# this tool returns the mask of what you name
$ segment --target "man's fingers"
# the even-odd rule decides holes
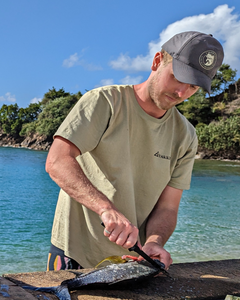
[[[131,247],[136,243],[138,236],[138,230],[135,226],[131,225],[132,226],[118,226],[112,230],[110,232],[110,230],[105,228],[104,230],[104,234],[110,241],[115,243],[120,246],[127,249]]]
[[[105,228],[104,230],[104,234],[110,241],[115,243],[118,245],[128,249],[128,248],[132,247],[136,243],[138,236],[139,231],[136,226],[135,226],[128,221],[125,217],[114,210],[108,210],[103,212],[101,216],[102,218],[102,224]]]
[[[129,230],[125,231],[120,232],[120,233],[117,237],[114,242],[118,245],[122,246],[122,247],[127,249],[135,245],[136,242],[138,237],[138,229],[135,227],[134,226],[132,230],[129,234]]]
[[[104,231],[106,232],[107,236],[111,235],[111,232],[109,231],[105,228]]]

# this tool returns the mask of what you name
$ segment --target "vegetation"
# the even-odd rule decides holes
[[[82,95],[80,93],[72,95],[64,92],[63,95],[58,98],[49,99],[46,102],[46,93],[41,103],[43,102],[42,106],[42,110],[39,114],[37,119],[34,122],[25,124],[22,127],[20,134],[22,136],[27,136],[35,133],[49,137],[53,136],[59,126],[63,121],[71,109],[79,99]],[[52,91],[51,89],[48,94]]]
[[[229,89],[240,84],[240,78],[237,83],[235,79],[237,71],[232,69],[227,64],[223,64],[212,81],[212,94],[210,98],[202,89],[178,106],[179,111],[195,126],[199,141],[199,148],[210,150],[217,152],[222,151],[232,151],[236,153],[240,151],[240,108],[235,109],[233,112],[226,114],[226,107],[231,103],[233,94]],[[82,95],[80,92],[74,95],[64,91],[64,89],[56,90],[54,87],[44,94],[42,101],[38,103],[32,103],[26,108],[19,108],[17,104],[3,105],[0,109],[0,127],[1,131],[14,137],[27,137],[35,134],[51,138],[68,113]]]
[[[43,98],[41,102],[37,103],[31,104],[26,108],[19,108],[17,104],[3,105],[0,110],[0,127],[4,133],[9,134],[16,137],[21,136],[27,137],[31,134],[35,134],[44,135],[47,137],[51,137],[55,132],[61,123],[74,105],[82,95],[80,92],[73,94],[67,93],[62,89],[57,91],[54,87],[46,93]]]
[[[239,116],[230,116],[227,120],[222,119],[218,122],[213,122],[208,125],[204,124],[199,125],[196,129],[199,141],[199,145],[203,148],[216,151],[214,152],[227,151],[231,151],[235,153],[239,152],[240,146],[240,127]]]
[[[1,107],[0,112],[0,125],[4,133],[10,134],[14,136],[18,136],[20,131],[21,131],[23,124],[28,124],[32,122],[36,121],[39,114],[42,111],[41,106],[39,103],[32,103],[26,108],[19,108],[17,104],[5,105],[5,104]]]
[[[220,116],[222,116],[222,112],[225,107],[225,105],[231,101],[229,90],[229,86],[234,83],[237,71],[231,69],[229,65],[223,64],[219,69],[212,82],[211,89],[213,97],[206,97],[206,92],[201,89],[187,100],[180,104],[178,108],[189,121],[195,126],[199,123],[208,124],[213,121],[218,121]],[[216,96],[222,94],[221,98]],[[221,101],[218,101],[218,98],[220,98]]]
[[[212,82],[211,88],[213,96],[207,97],[205,92],[201,89],[187,100],[182,103],[178,106],[179,111],[195,126],[199,141],[199,148],[207,150],[211,150],[216,153],[229,151],[233,153],[238,153],[240,149],[240,108],[236,109],[232,113],[228,114],[225,113],[226,106],[233,100],[230,91],[231,84],[235,88],[235,79],[237,71],[231,69],[229,65],[223,64],[218,71]]]

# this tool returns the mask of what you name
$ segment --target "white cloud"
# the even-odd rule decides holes
[[[103,86],[112,85],[114,84],[114,80],[112,79],[104,79],[99,82],[101,83],[97,85],[94,87],[99,87]]]
[[[79,57],[77,53],[74,53],[72,56],[71,54],[69,58],[64,60],[63,62],[63,66],[67,68],[70,68],[78,64],[79,64]]]
[[[16,102],[16,98],[15,95],[11,95],[10,91],[9,93],[8,91],[4,96],[0,96],[0,102],[14,102],[12,103]]]
[[[229,8],[227,4],[216,7],[212,13],[206,15],[202,14],[194,16],[187,17],[171,24],[159,34],[159,40],[149,42],[148,46],[149,50],[146,56],[140,55],[133,58],[127,55],[121,54],[115,61],[111,61],[110,64],[113,69],[132,71],[150,71],[151,64],[155,53],[161,50],[161,45],[174,35],[180,32],[192,30],[193,31],[197,31],[214,34],[212,35],[222,42],[225,54],[224,62],[230,65],[231,68],[240,70],[240,40],[239,36],[240,32],[240,24],[239,15],[233,13],[234,7],[230,8]]]
[[[33,98],[30,102],[31,103],[38,103],[42,101],[42,98],[38,98],[37,97]]]
[[[92,64],[91,63],[87,63],[84,59],[81,59],[82,55],[77,54],[79,53],[75,53],[71,55],[70,56],[70,57],[64,60],[62,66],[66,68],[70,68],[76,66],[81,66],[90,71],[92,71],[101,70],[102,68],[101,66]]]
[[[133,77],[129,76],[126,76],[126,77],[119,80],[120,84],[128,85],[132,85],[139,84],[142,80],[142,76]],[[113,79],[104,79],[102,80],[101,80],[99,84],[95,86],[95,88],[104,86],[113,85],[115,84]]]
[[[135,85],[140,83],[141,81],[142,83],[142,78],[143,80],[142,76],[133,77],[129,76],[127,76],[119,81],[121,82],[119,83],[126,85]]]

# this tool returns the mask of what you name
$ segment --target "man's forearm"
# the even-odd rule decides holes
[[[167,186],[163,192],[154,208],[149,217],[146,227],[146,243],[153,242],[158,244],[163,247],[175,229],[177,222],[178,209],[182,193],[182,191],[171,187]]]
[[[100,215],[105,211],[114,207],[114,205],[109,201],[107,197],[93,186],[82,170],[75,157],[71,155],[65,155],[61,154],[61,159],[58,158],[58,154],[54,152],[59,152],[59,149],[54,149],[55,145],[47,157],[46,170],[49,174],[53,181],[55,181],[58,185],[61,188],[71,197],[88,208]],[[65,150],[60,149],[64,152]]]
[[[151,217],[148,221],[146,228],[146,243],[153,242],[154,242],[163,247],[170,237],[174,231],[176,226],[177,221],[177,217],[174,212],[168,211],[167,213],[166,211],[155,216],[151,216]]]

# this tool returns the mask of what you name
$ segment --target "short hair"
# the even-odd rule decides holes
[[[173,59],[171,55],[163,49],[161,49],[161,52],[163,56],[163,61],[164,65],[166,65],[171,62],[172,62],[172,58]]]

